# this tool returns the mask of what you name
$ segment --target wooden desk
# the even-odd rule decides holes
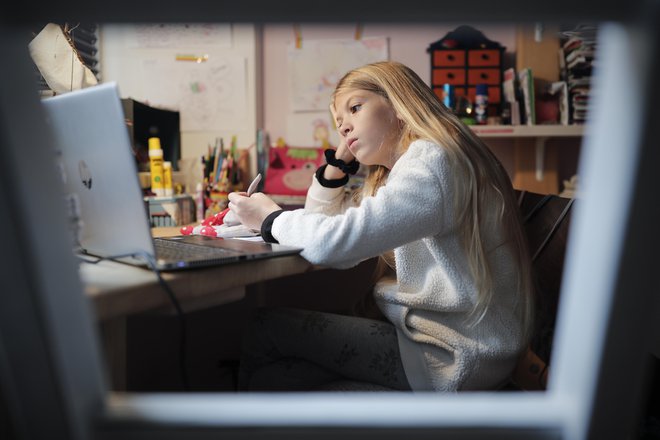
[[[117,390],[126,389],[126,320],[128,316],[151,311],[173,312],[174,308],[166,293],[159,283],[156,275],[150,270],[110,261],[103,261],[97,264],[81,264],[80,273],[85,291],[91,301],[100,325],[102,341],[113,389]],[[162,273],[163,278],[171,288],[184,311],[191,311],[215,306],[241,300],[245,295],[245,286],[290,275],[303,273],[313,270],[312,265],[301,257],[296,255],[240,262],[214,267],[167,272]],[[176,235],[178,228],[155,228],[154,235]]]
[[[178,271],[163,272],[162,277],[172,289],[184,310],[189,311],[204,307],[208,307],[242,299],[246,285],[312,270],[312,265],[301,257],[296,255],[233,263],[214,267],[190,269]],[[159,283],[156,275],[149,270],[111,261],[104,261],[97,264],[81,264],[80,271],[81,279],[85,287],[85,292],[92,300],[97,317],[101,321],[124,317],[129,315],[157,309],[174,309]],[[178,234],[178,228],[154,228],[152,232],[154,236],[170,236]]]
[[[286,256],[266,259],[234,263],[216,267],[202,268],[162,273],[163,278],[171,288],[185,311],[190,311],[204,307],[209,307],[242,299],[246,285],[290,275],[303,273],[312,269],[310,263],[298,256]],[[161,309],[173,309],[172,305],[154,273],[149,270],[109,261],[105,261],[97,264],[81,264],[80,272],[86,293],[92,300],[98,320],[103,321],[124,317],[132,314]]]

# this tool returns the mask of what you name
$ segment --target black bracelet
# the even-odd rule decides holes
[[[351,175],[355,174],[358,170],[360,165],[358,161],[354,160],[349,163],[347,163],[344,161],[335,157],[335,150],[331,149],[326,149],[324,152],[327,163],[338,168],[343,172]]]
[[[318,182],[322,186],[328,188],[336,188],[341,187],[347,184],[349,180],[349,176],[345,174],[342,178],[336,179],[324,179],[324,172],[328,164],[324,164],[318,168],[315,174]]]

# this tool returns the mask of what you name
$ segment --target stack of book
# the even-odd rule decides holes
[[[577,124],[585,123],[588,115],[588,108],[591,83],[592,69],[594,65],[596,50],[596,37],[597,29],[595,25],[581,24],[570,29],[562,30],[561,35],[561,44],[559,57],[562,79],[566,81],[568,88],[570,112],[570,122]]]

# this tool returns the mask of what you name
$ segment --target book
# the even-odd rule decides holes
[[[549,84],[539,91],[539,99],[548,98],[556,99],[558,105],[559,115],[558,122],[563,125],[569,125],[569,115],[570,113],[568,89],[566,81],[557,81]]]
[[[504,101],[509,104],[510,110],[511,125],[520,125],[521,123],[520,104],[517,98],[516,93],[517,87],[515,69],[513,68],[509,68],[504,71],[503,78],[504,76],[503,87]]]
[[[563,59],[560,64],[562,68],[562,76],[567,82],[570,123],[585,123],[587,117],[591,79],[593,68],[596,63],[597,35],[597,26],[590,24],[580,24],[570,29],[565,30],[561,32],[561,50]]]
[[[523,95],[525,115],[525,121],[526,125],[536,125],[535,102],[535,98],[534,81],[532,71],[530,68],[523,68],[518,74],[518,78]]]

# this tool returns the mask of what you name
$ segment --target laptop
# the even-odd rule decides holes
[[[118,86],[113,81],[41,100],[60,160],[65,192],[69,200],[75,200],[75,211],[80,220],[75,247],[82,253],[141,266],[147,266],[160,270],[176,270],[226,264],[240,261],[269,258],[298,254],[303,249],[274,244],[230,238],[220,238],[196,235],[153,238],[151,233],[147,209],[139,182],[137,168],[121,103]]]

